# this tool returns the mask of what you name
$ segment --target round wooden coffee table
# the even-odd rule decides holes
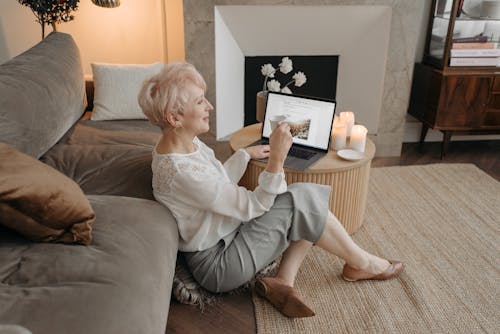
[[[371,140],[367,139],[364,158],[356,161],[347,161],[337,156],[336,151],[329,150],[328,154],[305,171],[301,171],[287,168],[284,170],[287,183],[291,184],[297,182],[308,182],[328,185],[332,187],[330,199],[330,209],[338,218],[349,234],[356,232],[362,225],[365,211],[370,169],[371,161],[375,153],[375,146]],[[261,134],[261,122],[243,128],[232,135],[229,143],[233,152],[241,148],[246,147],[259,139]],[[251,160],[244,175],[239,184],[251,190],[257,186],[259,174],[265,169],[267,163]]]

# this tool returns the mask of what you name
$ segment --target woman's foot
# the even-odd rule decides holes
[[[343,268],[342,276],[344,280],[348,281],[369,280],[387,280],[399,276],[404,269],[404,264],[398,261],[392,260],[388,261],[389,265],[385,270],[381,271],[367,271],[360,269],[353,268],[353,267],[346,263]]]
[[[256,292],[261,296],[266,299],[277,309],[283,314],[288,317],[310,317],[316,314],[309,308],[291,286],[284,284],[284,282],[278,278],[274,277],[265,277],[258,280],[255,285]]]

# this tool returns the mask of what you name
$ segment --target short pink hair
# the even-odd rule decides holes
[[[166,65],[161,72],[146,80],[143,84],[138,97],[139,104],[143,112],[151,123],[158,126],[163,129],[166,124],[166,116],[167,112],[177,113],[182,114],[187,103],[189,96],[185,88],[187,83],[192,83],[206,91],[206,83],[201,75],[192,64],[181,62],[176,62]]]

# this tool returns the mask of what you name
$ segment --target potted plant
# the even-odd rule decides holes
[[[307,80],[306,75],[300,71],[296,72],[290,79],[286,79],[286,84],[282,87],[280,82],[278,80],[274,79],[277,69],[272,66],[272,64],[268,63],[261,66],[261,72],[264,77],[263,90],[257,93],[256,108],[256,118],[259,122],[263,121],[267,95],[267,91],[273,91],[291,94],[292,92],[288,86],[293,83],[294,83],[296,87],[301,87]],[[279,66],[278,64],[280,72],[286,75],[293,70],[293,65],[292,60],[288,57],[283,57]],[[273,80],[268,80],[270,78]]]
[[[52,25],[53,31],[57,31],[56,24],[62,22],[67,22],[73,20],[74,16],[70,14],[78,9],[79,0],[17,0],[22,5],[30,7],[36,18],[36,21],[40,23],[42,30],[42,39],[45,38],[45,25],[48,24]]]

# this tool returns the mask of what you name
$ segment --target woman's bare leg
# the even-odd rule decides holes
[[[285,315],[291,317],[306,317],[313,316],[314,313],[293,289],[294,282],[300,266],[312,244],[311,242],[304,240],[292,241],[289,246],[283,254],[278,272],[275,277],[271,277],[263,278],[256,283],[257,293],[264,297],[280,311]],[[342,258],[353,268],[369,274],[379,274],[387,270],[391,264],[388,261],[367,252],[358,246],[351,238],[335,216],[329,211],[324,231],[317,243],[317,245],[325,250]]]
[[[292,241],[286,251],[283,253],[278,273],[275,277],[265,277],[256,282],[256,292],[267,300],[283,314],[289,317],[309,317],[315,315],[314,311],[310,308],[296,292],[293,288],[296,275],[301,264],[312,244],[311,242],[304,240]]]
[[[348,234],[346,230],[333,213],[329,212],[324,231],[317,243],[318,246],[329,252],[338,256],[343,259],[352,267],[356,269],[360,269],[369,273],[378,274],[383,272],[389,267],[390,263],[386,260],[369,253],[364,250],[357,245]]]
[[[329,212],[324,231],[317,243],[318,246],[331,253],[338,256],[344,260],[352,267],[356,269],[360,269],[369,273],[376,274],[382,273],[389,267],[390,263],[386,260],[369,253],[364,250],[357,245],[348,234],[346,230],[333,213]],[[275,277],[285,284],[293,287],[299,268],[312,244],[311,242],[304,240],[292,241],[287,250],[283,253],[278,272]]]
[[[286,251],[283,253],[278,272],[275,277],[281,281],[285,284],[293,287],[296,275],[302,262],[304,259],[308,251],[311,247],[312,243],[306,240],[302,240],[298,241],[292,241]]]

